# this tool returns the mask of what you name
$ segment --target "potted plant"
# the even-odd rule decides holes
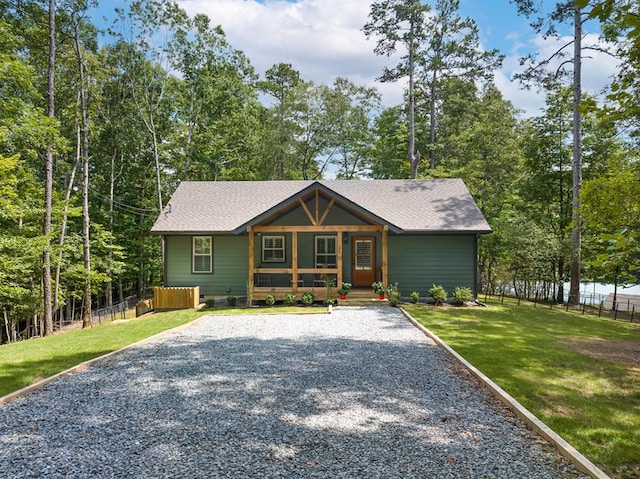
[[[337,291],[340,295],[340,299],[344,300],[352,287],[351,283],[343,282],[341,288]]]
[[[380,299],[384,299],[385,295],[384,287],[383,286],[382,282],[379,281],[377,282],[372,283],[372,288],[375,293],[379,294]]]

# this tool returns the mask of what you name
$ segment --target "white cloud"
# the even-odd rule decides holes
[[[260,74],[276,63],[291,63],[294,69],[299,71],[303,79],[330,84],[338,76],[347,77],[358,84],[377,87],[383,94],[385,104],[392,105],[402,100],[402,84],[381,84],[375,80],[381,73],[384,66],[392,63],[389,59],[374,55],[375,40],[367,40],[361,28],[366,23],[369,11],[369,2],[358,0],[300,0],[294,3],[283,0],[265,0],[264,4],[252,0],[182,0],[178,3],[190,14],[205,13],[210,17],[213,24],[220,24],[232,46],[243,51]]]
[[[367,22],[370,2],[363,0],[266,0],[262,3],[255,0],[179,0],[179,4],[190,14],[206,13],[214,24],[221,24],[232,46],[243,51],[260,74],[276,63],[291,63],[303,79],[329,84],[338,76],[344,76],[361,85],[376,86],[383,96],[386,107],[400,103],[406,82],[382,84],[375,80],[381,73],[384,66],[393,66],[393,59],[374,55],[375,39],[367,40],[361,28]],[[522,90],[519,84],[510,81],[514,72],[519,70],[518,57],[530,51],[539,53],[541,59],[554,52],[559,46],[557,41],[530,35],[522,31],[513,31],[505,34],[503,51],[508,53],[502,69],[496,73],[496,83],[504,96],[527,115],[537,114],[544,101],[544,94]],[[604,54],[593,52],[594,59],[584,61],[583,82],[587,90],[595,93],[607,84],[616,66],[615,61]],[[589,33],[585,42],[592,42],[598,38]]]
[[[515,73],[523,71],[524,67],[519,64],[519,58],[531,52],[538,61],[553,57],[564,45],[569,45],[566,50],[568,55],[564,58],[556,58],[550,62],[549,69],[557,69],[562,62],[571,59],[573,52],[572,37],[549,38],[545,39],[539,34],[524,40],[520,35],[514,34],[509,37],[518,41],[512,45],[510,54],[506,57],[502,68],[496,75],[496,83],[506,99],[525,112],[525,116],[537,115],[544,104],[544,94],[535,90],[535,86],[529,90],[524,90],[518,81],[510,81]],[[582,71],[582,81],[583,91],[595,96],[600,96],[604,88],[609,84],[619,65],[619,61],[613,57],[601,51],[593,50],[587,50],[583,52]],[[597,34],[590,33],[585,36],[582,43],[583,47],[587,47],[600,44]],[[568,71],[572,71],[572,65],[567,65]]]

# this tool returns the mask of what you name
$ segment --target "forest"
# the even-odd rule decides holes
[[[373,0],[362,34],[371,38],[372,55],[389,56],[389,67],[380,72],[380,81],[406,84],[403,104],[383,107],[379,91],[343,77],[322,85],[303,78],[295,65],[277,61],[261,76],[246,55],[228,42],[223,29],[204,15],[189,16],[178,4],[164,0],[133,0],[117,12],[115,22],[103,33],[88,14],[95,0],[0,0],[0,309],[0,343],[49,334],[66,322],[77,320],[90,327],[90,311],[145,294],[149,288],[162,283],[161,242],[148,231],[180,181],[307,179],[462,178],[494,231],[479,242],[481,288],[491,292],[508,285],[520,294],[564,303],[564,282],[571,282],[567,301],[577,303],[581,279],[628,285],[640,282],[640,171],[639,158],[640,94],[640,8],[635,0],[561,0],[551,10],[527,0],[510,0],[541,36],[558,36],[560,27],[573,32],[570,40],[550,58],[532,56],[522,59],[523,70],[514,81],[545,92],[545,103],[538,116],[524,117],[498,90],[492,76],[503,60],[501,51],[481,51],[477,23],[459,13],[459,0]],[[620,66],[606,92],[596,98],[582,91],[580,62],[596,49],[618,58]],[[585,43],[582,26],[595,22],[602,33],[598,44]]]

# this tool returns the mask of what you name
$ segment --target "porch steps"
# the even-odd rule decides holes
[[[388,306],[389,303],[387,299],[381,300],[378,298],[354,298],[350,299],[348,298],[344,300],[338,299],[337,306]]]
[[[381,300],[370,288],[364,288],[360,289],[354,288],[348,294],[344,300],[337,298],[337,306],[367,306],[371,305],[386,306],[390,303],[386,298]]]

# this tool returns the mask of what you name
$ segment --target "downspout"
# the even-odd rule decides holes
[[[475,238],[474,245],[474,297],[476,301],[478,299],[479,283],[478,284],[479,279],[478,262],[478,245],[479,235],[477,234],[473,237]]]
[[[168,285],[167,264],[167,260],[168,254],[166,246],[166,239],[165,234],[161,235],[161,240],[163,259],[162,269],[163,273],[163,286],[167,287]]]

